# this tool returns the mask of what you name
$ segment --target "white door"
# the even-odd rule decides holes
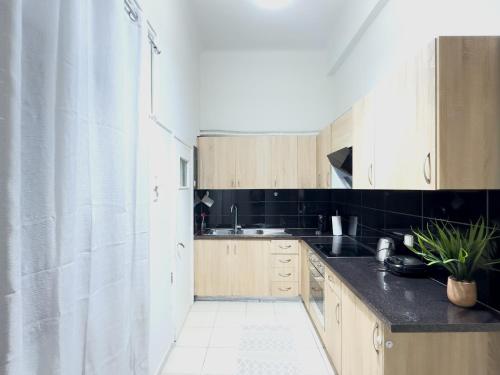
[[[179,333],[189,310],[193,302],[194,291],[193,272],[193,187],[192,148],[186,146],[181,142],[175,139],[175,145],[176,155],[174,180],[177,184],[176,199],[176,224],[174,260],[174,318],[177,335]]]
[[[174,206],[175,192],[171,177],[174,170],[173,155],[173,143],[172,136],[165,130],[156,124],[151,122],[149,139],[150,165],[150,261],[150,367],[151,373],[157,373],[175,338],[175,327],[172,309],[174,296],[171,275],[173,271],[174,248],[173,243],[174,233]]]

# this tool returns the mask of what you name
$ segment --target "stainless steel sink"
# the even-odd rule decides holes
[[[244,229],[240,229],[235,233],[234,229],[219,228],[221,229],[210,229],[207,234],[213,236],[229,236],[233,235],[246,236],[291,236],[291,234],[285,232],[285,229],[279,228],[260,228],[256,229],[252,228]]]

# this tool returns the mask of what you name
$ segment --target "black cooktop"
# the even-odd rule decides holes
[[[375,249],[377,239],[373,238],[366,238],[360,237],[355,239],[350,237],[344,236],[334,237],[329,242],[321,241],[321,243],[313,243],[314,248],[322,253],[327,257],[361,257],[374,256],[375,252],[371,249]]]

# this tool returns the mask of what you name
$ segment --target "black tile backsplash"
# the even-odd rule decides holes
[[[403,252],[407,251],[402,244],[402,234],[411,232],[411,229],[424,228],[434,220],[446,220],[463,229],[467,229],[468,225],[482,217],[487,218],[489,226],[500,225],[500,190],[460,191],[411,191],[333,190],[317,190],[209,190],[210,197],[216,202],[209,208],[203,204],[195,206],[195,230],[198,231],[202,212],[206,214],[207,227],[228,227],[234,224],[234,217],[230,212],[231,204],[236,203],[239,209],[239,224],[243,226],[277,227],[306,229],[316,229],[318,225],[318,215],[324,215],[325,232],[331,232],[331,216],[338,212],[344,219],[346,233],[349,216],[358,216],[358,235],[379,237],[385,235],[393,236],[399,245],[398,249]],[[500,272],[485,272],[478,274],[477,280],[480,300],[500,310],[500,294],[497,289],[500,284]],[[446,274],[437,272],[438,278],[446,283]],[[201,199],[206,190],[195,191]],[[497,245],[500,252],[500,238]]]

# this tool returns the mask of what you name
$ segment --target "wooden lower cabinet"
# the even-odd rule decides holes
[[[234,241],[228,240],[196,240],[195,245],[195,268],[194,272],[195,286],[195,295],[202,297],[243,296],[271,296],[271,283],[269,241],[253,240]]]
[[[309,310],[309,295],[310,297],[309,290],[310,286],[309,275],[309,264],[308,251],[308,247],[305,243],[301,242],[300,251],[300,288],[301,286],[300,294],[303,302],[307,310]]]
[[[356,296],[347,288],[343,286],[341,294],[342,308],[341,314],[342,318],[341,329],[341,371],[342,375],[376,375],[383,374],[383,360],[380,347],[382,340],[383,328],[380,322]]]
[[[299,295],[299,280],[298,241],[282,240],[284,241],[250,240],[195,240],[195,260],[194,265],[195,295],[199,297],[293,297]]]
[[[325,311],[325,325],[324,342],[326,350],[334,366],[339,374],[341,371],[341,366],[342,330],[341,332],[342,323],[341,316],[342,318],[341,291],[341,287],[335,283],[336,278],[331,271],[326,270],[325,275],[324,301]]]

